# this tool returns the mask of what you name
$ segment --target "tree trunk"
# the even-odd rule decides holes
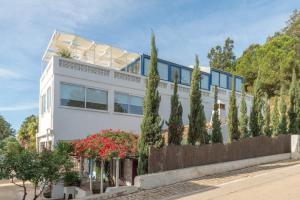
[[[26,200],[27,192],[25,184],[25,181],[23,181],[23,191],[24,189],[23,198],[21,199]]]

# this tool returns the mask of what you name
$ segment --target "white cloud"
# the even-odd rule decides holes
[[[17,79],[21,77],[20,74],[17,73],[11,70],[3,68],[0,68],[0,79]]]
[[[38,108],[38,104],[36,103],[22,103],[18,104],[5,106],[0,106],[0,112],[7,111],[5,112],[10,111],[18,111],[29,110],[36,109]]]

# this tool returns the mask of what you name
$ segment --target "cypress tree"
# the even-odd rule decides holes
[[[275,136],[279,135],[279,115],[278,102],[278,98],[276,95],[274,102],[274,106],[272,114],[272,135]]]
[[[239,140],[240,134],[239,136],[238,123],[238,109],[236,103],[236,99],[235,82],[235,76],[233,76],[232,81],[232,90],[229,102],[228,122],[228,126],[229,140],[230,142]]]
[[[252,137],[255,137],[260,135],[261,128],[258,120],[259,119],[260,103],[260,87],[261,83],[260,78],[260,71],[259,74],[256,80],[255,81],[254,89],[254,93],[252,101],[252,106],[250,116],[249,127],[250,125],[250,133]]]
[[[297,134],[300,134],[300,79],[298,82],[297,93],[296,98],[297,96],[296,105],[296,110],[297,116],[296,120],[297,124],[296,122],[297,126]]]
[[[144,174],[148,172],[148,148],[151,144],[159,148],[163,143],[161,132],[161,119],[159,115],[159,111],[160,97],[158,90],[158,86],[160,81],[160,77],[158,73],[157,64],[157,51],[155,43],[155,37],[152,32],[151,43],[151,51],[150,66],[149,73],[146,85],[146,93],[144,99],[144,103],[143,110],[144,114],[143,119],[141,125],[141,136],[139,141],[138,150],[139,154],[138,163],[138,175]]]
[[[257,98],[258,102],[257,104],[258,106],[258,111],[257,109],[258,115],[258,122],[259,134],[260,136],[263,132],[264,122],[264,117],[263,113],[264,103],[261,97],[259,97]]]
[[[278,128],[279,134],[287,134],[287,121],[286,110],[286,106],[285,97],[283,92],[283,88],[281,88],[281,92],[280,96],[281,94],[280,109],[280,115],[279,124]]]
[[[171,144],[180,145],[182,140],[182,136],[184,128],[182,120],[182,106],[179,100],[178,91],[178,76],[177,71],[175,75],[174,86],[173,94],[171,97],[171,110],[169,120],[167,123],[168,127],[168,143]]]
[[[264,120],[263,131],[263,135],[267,136],[271,136],[272,135],[272,131],[270,125],[270,107],[269,100],[267,96],[267,93],[264,100]]]
[[[297,134],[298,130],[297,125],[297,88],[297,83],[295,69],[293,71],[292,80],[289,92],[289,104],[288,117],[289,119],[288,130],[290,134]]]
[[[247,107],[247,105],[245,99],[245,88],[243,85],[242,90],[242,96],[240,104],[240,108],[239,121],[239,126],[240,136],[241,138],[245,138],[249,137],[248,124]]]
[[[223,143],[223,138],[221,130],[221,123],[219,118],[219,114],[217,101],[218,97],[218,89],[216,85],[214,88],[214,105],[212,121],[212,143]]]
[[[203,107],[201,99],[201,93],[199,84],[201,75],[200,73],[198,56],[196,55],[195,61],[195,65],[192,73],[192,77],[190,93],[190,107],[189,122],[188,143],[194,145],[198,141],[196,140],[200,140],[200,143],[203,143],[204,134],[205,134],[203,126],[205,126],[205,114],[203,119]]]

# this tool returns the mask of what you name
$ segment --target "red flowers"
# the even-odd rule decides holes
[[[101,159],[106,160],[116,157],[120,158],[124,158],[130,154],[135,154],[137,150],[137,136],[123,131],[118,130],[114,131],[111,129],[103,130],[98,133],[90,135],[86,138],[80,140],[73,143],[74,147],[74,151],[75,155],[80,156],[97,158]]]

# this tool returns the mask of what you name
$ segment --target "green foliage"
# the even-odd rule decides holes
[[[68,59],[72,58],[71,53],[68,49],[66,49],[62,48],[64,49],[59,49],[59,50],[57,54],[62,57],[64,58],[68,58]]]
[[[274,102],[274,106],[272,114],[272,135],[275,136],[279,135],[279,115],[278,102],[278,98],[276,95]]]
[[[3,116],[0,115],[0,143],[4,138],[8,137],[12,135],[14,135],[15,131],[14,130],[9,123],[5,120]]]
[[[263,131],[263,135],[267,136],[271,136],[272,134],[272,132],[270,124],[271,123],[270,120],[271,120],[270,117],[270,105],[268,97],[266,95],[264,102],[264,120]]]
[[[214,106],[212,122],[212,143],[223,143],[223,138],[221,130],[221,123],[219,117],[218,105],[217,101],[218,97],[218,89],[215,85],[214,90]]]
[[[292,81],[289,92],[289,105],[288,116],[289,120],[288,129],[290,134],[296,134],[298,133],[297,122],[297,80],[295,70],[294,68],[293,72]]]
[[[219,45],[211,49],[207,56],[210,61],[210,67],[212,67],[220,69],[224,71],[226,70],[229,71],[233,70],[233,69],[235,65],[236,58],[233,52],[234,45],[234,41],[228,37],[225,41],[224,44],[223,48]]]
[[[34,115],[31,115],[24,120],[18,132],[17,133],[17,138],[21,144],[23,146],[31,150],[35,150],[36,148],[36,134],[38,127],[38,117]]]
[[[296,122],[297,126],[298,134],[300,134],[300,79],[298,82],[297,97],[296,95],[297,100],[296,101],[296,111],[297,115]]]
[[[258,103],[257,102],[258,107],[258,111],[257,109],[258,115],[258,127],[260,131],[260,136],[263,132],[263,129],[265,121],[263,113],[264,109],[263,110],[264,106],[264,103],[261,97],[259,97],[258,99],[257,97]]]
[[[79,173],[75,171],[69,171],[70,172],[66,172],[64,175],[64,186],[79,186],[80,184],[80,180]]]
[[[247,109],[247,105],[245,99],[245,90],[243,85],[242,90],[242,96],[240,104],[240,108],[239,121],[239,127],[240,137],[242,138],[246,138],[250,136],[249,134],[248,127],[248,122]]]
[[[162,146],[163,142],[161,131],[161,119],[158,112],[159,111],[160,97],[158,90],[158,86],[160,81],[160,77],[158,73],[157,64],[157,51],[155,43],[155,37],[152,32],[151,43],[151,53],[149,73],[146,86],[146,93],[144,99],[144,115],[141,126],[141,135],[138,147],[139,152],[138,173],[139,175],[147,173],[148,169],[147,163],[148,155],[148,146],[153,145],[157,147]]]
[[[279,126],[278,128],[279,134],[287,134],[287,121],[286,110],[286,106],[285,97],[283,92],[283,88],[282,87],[281,92],[280,96],[281,94],[280,109],[280,113]]]
[[[169,120],[167,124],[168,126],[168,143],[171,144],[180,145],[182,140],[182,136],[184,128],[182,120],[182,106],[179,100],[178,91],[178,75],[176,71],[175,77],[173,94],[171,97],[171,110]]]
[[[250,133],[252,137],[256,137],[260,135],[261,135],[261,131],[262,129],[261,124],[262,126],[261,111],[261,103],[260,99],[261,93],[261,78],[260,76],[255,80],[254,89],[254,93],[252,102],[252,106],[250,116],[249,126],[250,128]]]
[[[4,140],[1,144],[0,169],[0,179],[10,179],[12,183],[24,189],[23,199],[25,199],[27,194],[27,190],[25,182],[28,181],[32,182],[34,186],[34,198],[32,199],[37,199],[42,193],[47,185],[51,185],[53,183],[58,180],[63,173],[63,171],[68,171],[74,165],[70,164],[66,167],[67,163],[71,163],[69,155],[68,157],[61,151],[56,150],[52,151],[44,151],[40,153],[23,148],[14,137],[9,137]],[[15,182],[16,180],[21,181],[21,184]],[[36,190],[39,188],[41,190]]]
[[[199,139],[201,145],[207,143],[207,139],[206,122],[204,111],[201,98],[201,93],[199,84],[201,75],[200,73],[198,56],[196,55],[195,61],[195,65],[192,73],[192,77],[190,93],[190,107],[189,122],[188,143],[194,145]]]
[[[240,134],[238,128],[238,109],[236,103],[236,99],[235,82],[235,76],[233,76],[232,81],[232,90],[231,95],[229,100],[229,104],[228,121],[228,126],[229,140],[230,142],[239,140],[240,136]]]
[[[258,75],[257,71],[261,71],[262,87],[262,91],[270,97],[278,94],[281,86],[287,88],[291,81],[292,77],[291,75],[294,68],[299,69],[300,67],[300,25],[300,15],[299,11],[295,11],[288,22],[287,26],[283,32],[276,34],[268,39],[265,44],[260,45],[250,45],[250,47],[244,51],[243,55],[237,60],[236,70],[235,72],[241,75],[245,78],[245,82],[247,89],[247,91],[254,92],[253,87],[255,79]],[[295,71],[300,77],[300,70]]]

